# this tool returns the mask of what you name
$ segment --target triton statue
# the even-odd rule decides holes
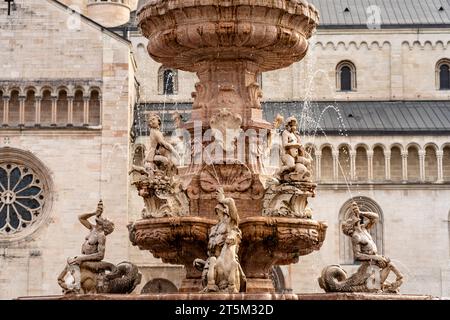
[[[394,264],[387,258],[377,253],[377,247],[370,234],[369,230],[376,224],[379,217],[375,212],[361,212],[356,202],[352,202],[352,215],[342,226],[343,233],[351,238],[355,260],[361,263],[361,265],[355,274],[347,278],[346,272],[339,266],[334,265],[324,268],[321,277],[318,279],[320,287],[327,292],[375,292],[398,293],[400,287],[403,282],[403,276]],[[395,273],[396,279],[392,284],[386,281],[391,272]]]
[[[79,215],[79,220],[81,224],[90,230],[82,246],[82,254],[68,259],[66,267],[61,273],[58,278],[58,284],[62,287],[65,294],[73,293],[80,294],[115,293],[122,294],[131,293],[141,281],[141,275],[138,270],[137,266],[128,262],[123,262],[116,266],[108,262],[103,261],[105,255],[106,243],[106,237],[114,231],[114,224],[110,221],[102,217],[103,211],[103,202],[99,201],[96,212]],[[95,225],[88,220],[95,215]]]

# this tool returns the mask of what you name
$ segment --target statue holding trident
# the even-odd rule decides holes
[[[215,208],[215,212],[219,219],[219,222],[211,228],[209,235],[208,250],[208,258],[206,261],[199,259],[194,260],[194,266],[201,271],[203,271],[203,284],[205,288],[201,291],[204,293],[209,292],[216,292],[239,293],[245,287],[246,279],[243,271],[238,261],[238,249],[242,237],[242,233],[238,226],[239,224],[239,217],[235,203],[233,199],[225,197],[223,189],[219,188],[216,193],[216,199],[219,202]]]

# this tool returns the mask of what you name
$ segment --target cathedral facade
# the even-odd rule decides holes
[[[61,293],[55,280],[69,257],[78,254],[85,233],[76,216],[94,210],[98,201],[103,198],[106,216],[116,224],[116,229],[108,239],[106,260],[116,263],[127,259],[139,266],[144,279],[135,292],[174,292],[180,285],[184,270],[179,266],[169,266],[130,245],[126,224],[140,218],[143,202],[129,182],[128,171],[139,145],[145,144],[148,133],[144,115],[146,111],[158,112],[163,120],[163,130],[169,135],[174,128],[172,117],[178,113],[184,121],[189,119],[192,106],[191,94],[198,80],[196,75],[158,64],[146,53],[147,41],[140,33],[134,20],[138,1],[54,0],[15,0],[13,4],[0,3],[0,41],[1,45],[0,104],[0,298]],[[321,251],[300,258],[299,264],[274,268],[273,275],[277,290],[296,293],[321,292],[317,281],[323,266],[340,263],[350,273],[357,268],[349,240],[341,233],[341,224],[347,217],[352,199],[368,210],[377,212],[381,218],[372,234],[381,253],[391,258],[406,276],[401,293],[450,296],[450,119],[450,8],[445,1],[434,0],[420,6],[416,0],[411,6],[393,6],[390,1],[378,1],[376,6],[367,7],[355,0],[336,4],[331,0],[310,0],[321,12],[321,25],[312,39],[307,57],[288,68],[260,75],[259,83],[264,93],[263,108],[265,118],[271,123],[277,115],[298,117],[304,142],[314,159],[314,179],[319,185],[316,198],[311,201],[315,219],[328,222],[327,237]]]

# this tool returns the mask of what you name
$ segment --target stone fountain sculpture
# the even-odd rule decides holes
[[[187,198],[185,194],[181,189],[181,184],[177,176],[178,170],[171,156],[180,157],[174,148],[164,137],[160,130],[161,120],[158,115],[149,113],[148,116],[148,121],[150,129],[149,148],[143,163],[134,164],[130,174],[133,174],[133,180],[132,184],[136,186],[139,195],[144,198],[145,207],[142,212],[142,218],[152,218],[176,216],[182,216],[187,215],[189,211]]]
[[[239,217],[235,203],[232,198],[226,198],[223,189],[217,189],[217,196],[218,205],[214,208],[219,219],[218,223],[212,227],[209,235],[208,246],[208,260],[196,259],[193,265],[202,272],[202,283],[204,287],[203,292],[218,292],[237,293],[245,290],[246,278],[238,259],[238,255],[239,245],[242,238],[242,233],[239,227]]]
[[[312,183],[312,169],[313,159],[301,143],[300,136],[297,130],[298,121],[293,117],[289,117],[286,122],[286,128],[281,135],[282,145],[281,158],[282,164],[280,169],[276,172],[277,182],[271,183],[265,193],[263,207],[263,215],[268,216],[280,216],[304,218],[312,218],[312,210],[308,206],[308,197],[315,197],[315,192],[316,184]]]
[[[162,214],[147,209],[154,203],[160,209],[160,196],[146,180],[148,169],[134,168],[143,175],[137,178],[135,184],[145,201],[148,214],[129,226],[130,240],[142,250],[147,250],[166,263],[184,265],[187,273],[179,292],[198,292],[204,289],[205,272],[198,265],[219,256],[210,252],[211,233],[218,224],[216,214],[217,190],[223,189],[225,198],[232,199],[237,210],[240,214],[239,225],[232,228],[228,245],[237,251],[238,257],[228,255],[241,266],[240,280],[246,278],[245,292],[275,292],[270,276],[273,265],[288,265],[298,262],[300,256],[319,250],[325,238],[326,224],[312,220],[312,211],[307,205],[307,198],[315,196],[315,185],[311,180],[311,160],[297,136],[294,118],[287,121],[289,129],[284,134],[288,141],[283,145],[283,165],[276,175],[264,160],[268,144],[273,138],[281,121],[273,125],[264,120],[260,101],[262,93],[256,78],[262,72],[283,68],[301,60],[308,51],[308,40],[316,29],[319,19],[318,11],[304,0],[209,0],[197,1],[175,0],[141,0],[137,12],[138,23],[143,35],[149,39],[148,52],[152,58],[168,67],[197,73],[199,80],[195,87],[193,106],[190,120],[180,126],[191,135],[191,160],[189,165],[177,168],[169,178],[180,182],[177,188],[163,194],[186,200],[179,201],[180,210],[173,206]],[[211,273],[206,284],[207,290],[218,287],[229,292],[244,289],[230,281],[223,287]],[[160,138],[157,143],[168,149],[164,144]]]
[[[360,262],[361,264],[356,273],[348,277],[345,271],[338,265],[329,266],[323,269],[321,277],[318,279],[320,287],[327,292],[366,292],[399,293],[399,288],[403,282],[403,275],[390,260],[390,259],[378,254],[376,245],[369,232],[370,228],[376,224],[378,218],[378,214],[373,212],[361,212],[357,204],[358,203],[352,202],[352,215],[342,226],[343,233],[351,238],[355,260]],[[393,283],[389,283],[387,279],[391,272],[395,274],[396,279]]]
[[[103,211],[103,203],[100,201],[95,212],[80,215],[79,220],[81,224],[90,230],[89,234],[85,239],[82,249],[82,254],[68,259],[66,267],[60,274],[58,278],[58,283],[63,290],[63,294],[96,294],[100,293],[115,294],[127,294],[132,292],[141,281],[141,276],[136,265],[128,262],[123,262],[117,265],[103,261],[106,248],[106,237],[114,231],[114,224],[110,221],[102,217]],[[95,216],[95,224],[92,224],[88,219]]]

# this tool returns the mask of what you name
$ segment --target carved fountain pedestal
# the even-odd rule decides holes
[[[305,1],[291,0],[274,1],[258,0],[212,0],[196,1],[174,0],[142,0],[137,16],[143,35],[149,39],[148,52],[152,58],[168,67],[197,73],[199,80],[192,95],[194,100],[191,120],[183,126],[191,133],[193,146],[192,163],[188,168],[179,168],[179,177],[189,201],[189,215],[157,217],[136,221],[130,228],[131,242],[142,250],[148,250],[156,257],[167,263],[185,265],[186,276],[180,292],[198,292],[202,289],[201,273],[192,267],[195,258],[207,259],[208,231],[217,222],[214,212],[215,201],[213,193],[222,186],[227,196],[234,199],[241,219],[239,227],[242,231],[242,240],[239,247],[239,259],[247,279],[247,293],[275,292],[269,273],[274,265],[286,265],[298,262],[299,257],[320,249],[325,238],[326,224],[312,220],[307,211],[307,197],[314,196],[315,185],[307,182],[288,187],[287,195],[281,196],[285,189],[275,186],[269,169],[263,163],[261,150],[267,148],[267,137],[273,126],[263,119],[260,101],[262,93],[256,78],[262,72],[283,68],[301,60],[307,53],[309,39],[317,26],[319,18],[317,10]],[[281,210],[281,201],[287,201],[288,210]],[[244,142],[241,149],[235,145],[238,139]]]

